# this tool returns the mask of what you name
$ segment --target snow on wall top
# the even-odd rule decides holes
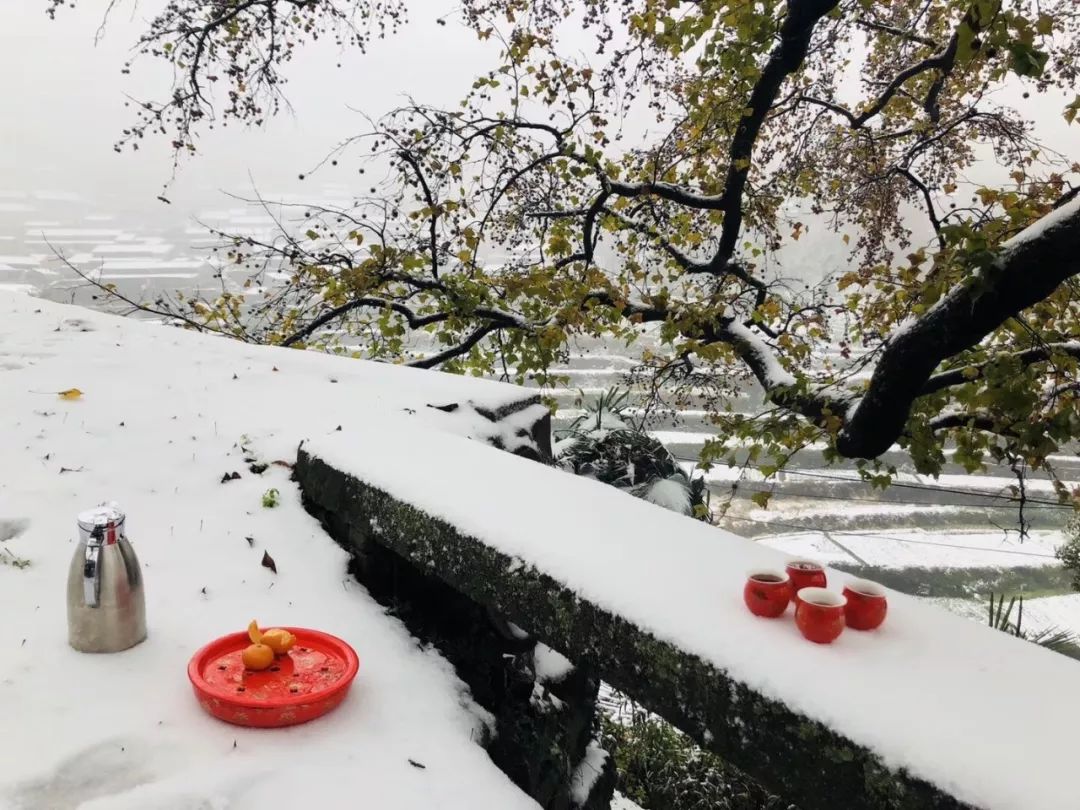
[[[427,480],[418,482],[409,459],[395,452],[392,429],[364,430],[331,441],[317,436],[304,445],[308,453],[550,575],[585,598],[726,671],[732,677],[879,754],[889,767],[904,768],[962,800],[981,807],[1052,810],[1075,807],[1071,736],[1080,723],[1080,706],[1073,698],[1080,670],[1075,661],[891,591],[888,623],[876,633],[847,632],[832,646],[816,646],[802,639],[790,618],[776,621],[754,618],[743,606],[741,594],[748,568],[784,565],[786,554],[653,506],[609,487],[443,434],[425,437]],[[830,583],[841,585],[848,577],[832,570]]]

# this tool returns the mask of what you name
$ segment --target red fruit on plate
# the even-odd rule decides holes
[[[336,708],[345,698],[360,665],[355,651],[342,639],[315,630],[288,627],[283,629],[295,638],[295,644],[285,656],[275,658],[272,649],[267,646],[264,655],[270,657],[266,668],[254,671],[245,666],[244,653],[252,644],[248,633],[234,633],[217,639],[195,653],[188,665],[188,673],[196,698],[204,709],[219,720],[239,725],[266,728],[294,725],[314,719]]]

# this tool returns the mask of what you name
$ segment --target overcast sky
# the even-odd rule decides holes
[[[134,119],[124,105],[126,92],[136,97],[161,96],[167,89],[167,77],[149,60],[134,77],[121,76],[121,66],[147,16],[162,0],[124,0],[110,19],[104,40],[95,46],[94,37],[106,0],[79,0],[77,9],[63,9],[53,22],[44,15],[45,0],[0,0],[0,191],[69,190],[87,199],[107,200],[114,208],[118,199],[133,207],[164,206],[154,201],[170,171],[169,150],[164,139],[147,140],[138,153],[116,154],[111,147],[119,132]],[[363,121],[350,107],[380,114],[403,102],[405,93],[434,103],[461,97],[475,75],[490,66],[494,52],[463,30],[435,24],[436,15],[452,6],[439,0],[424,0],[422,13],[414,12],[406,35],[376,44],[365,57],[353,52],[341,53],[329,42],[306,48],[288,68],[288,94],[296,115],[283,114],[260,130],[235,128],[202,134],[200,157],[185,164],[169,195],[174,203],[170,215],[222,203],[221,190],[250,191],[249,171],[261,190],[281,192],[310,188],[297,182],[297,174],[315,164],[338,140],[363,128]],[[344,163],[337,176],[329,168],[320,174],[321,182],[351,182],[353,176]]]
[[[491,66],[497,47],[494,43],[478,43],[472,33],[456,25],[438,26],[435,17],[453,11],[453,0],[421,0],[412,3],[412,19],[406,32],[376,44],[367,55],[339,51],[329,42],[306,47],[286,70],[291,82],[286,90],[296,115],[282,115],[260,130],[234,128],[203,134],[200,157],[185,164],[169,195],[175,204],[170,209],[154,201],[169,173],[169,150],[162,139],[147,141],[139,153],[116,154],[111,147],[119,131],[133,119],[124,107],[125,92],[137,97],[160,96],[168,85],[155,63],[146,61],[135,77],[122,76],[119,69],[148,15],[165,0],[122,0],[111,18],[103,41],[95,46],[94,36],[107,0],[78,0],[78,9],[63,9],[54,22],[44,15],[45,0],[0,0],[0,191],[64,190],[107,203],[114,210],[135,209],[154,216],[185,217],[205,207],[223,205],[222,191],[251,192],[251,176],[264,194],[314,190],[297,182],[297,175],[317,162],[340,139],[364,127],[350,106],[378,115],[400,103],[406,93],[424,101],[451,104],[463,95],[474,76]],[[1075,153],[1080,126],[1069,131],[1060,117],[1062,98],[1019,100],[1019,92],[1010,93],[1027,112],[1038,119],[1045,137],[1057,148]],[[317,183],[353,183],[355,169],[345,160],[338,169],[324,169]]]

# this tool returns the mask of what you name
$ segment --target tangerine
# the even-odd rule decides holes
[[[257,643],[248,646],[244,651],[242,655],[242,662],[247,669],[257,671],[267,669],[273,663],[275,655],[273,650],[270,646],[261,643]]]

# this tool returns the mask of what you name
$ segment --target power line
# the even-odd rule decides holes
[[[897,542],[952,548],[974,551],[982,551],[1053,559],[1057,559],[1055,554],[971,546],[923,540],[919,540],[869,531],[851,530],[816,529],[810,526],[801,526],[779,521],[760,521],[749,518],[733,517],[726,517],[721,520],[731,520],[769,527],[779,527],[792,529],[802,534],[833,534],[850,536],[869,537],[890,540]]]
[[[954,488],[902,482],[891,482],[888,487],[937,493],[958,494],[972,497],[989,498],[1009,501],[1008,507],[1019,507],[1021,500],[1013,496],[972,489]],[[786,469],[781,472],[786,475],[795,475],[853,484],[866,484],[863,479],[794,469]],[[1025,506],[1034,505],[1065,509],[1073,509],[1070,505],[1045,499],[1029,498],[1024,501]],[[881,501],[871,498],[853,498],[849,499],[880,502],[905,503],[915,505],[936,505],[918,502],[892,501]],[[677,456],[672,456],[678,461],[696,464],[700,463],[700,459]],[[942,503],[937,505],[974,506],[974,504],[958,504]],[[832,496],[835,500],[850,500],[841,496]],[[815,493],[814,497],[825,497]]]
[[[1021,500],[1013,496],[988,492],[983,490],[943,487],[902,482],[893,482],[888,486],[897,488],[965,495],[1008,500],[1018,505]],[[784,471],[796,475],[857,483],[865,483],[858,479],[841,476],[831,476],[824,474],[798,470]],[[1027,498],[1025,504],[1037,504],[1072,509],[1069,505],[1054,501],[1032,498]]]
[[[1006,504],[990,504],[982,503],[966,504],[954,502],[938,502],[916,501],[835,495],[820,493],[815,493],[811,496],[803,495],[793,492],[786,492],[780,489],[771,490],[746,487],[747,492],[770,492],[773,497],[811,498],[815,500],[824,499],[852,502],[871,503],[883,505],[895,504],[928,507],[939,507],[982,509],[1017,509],[1019,505],[1019,500]],[[1055,509],[1073,509],[1070,505],[1038,502],[1033,506],[1031,501],[1027,501],[1024,508]]]

